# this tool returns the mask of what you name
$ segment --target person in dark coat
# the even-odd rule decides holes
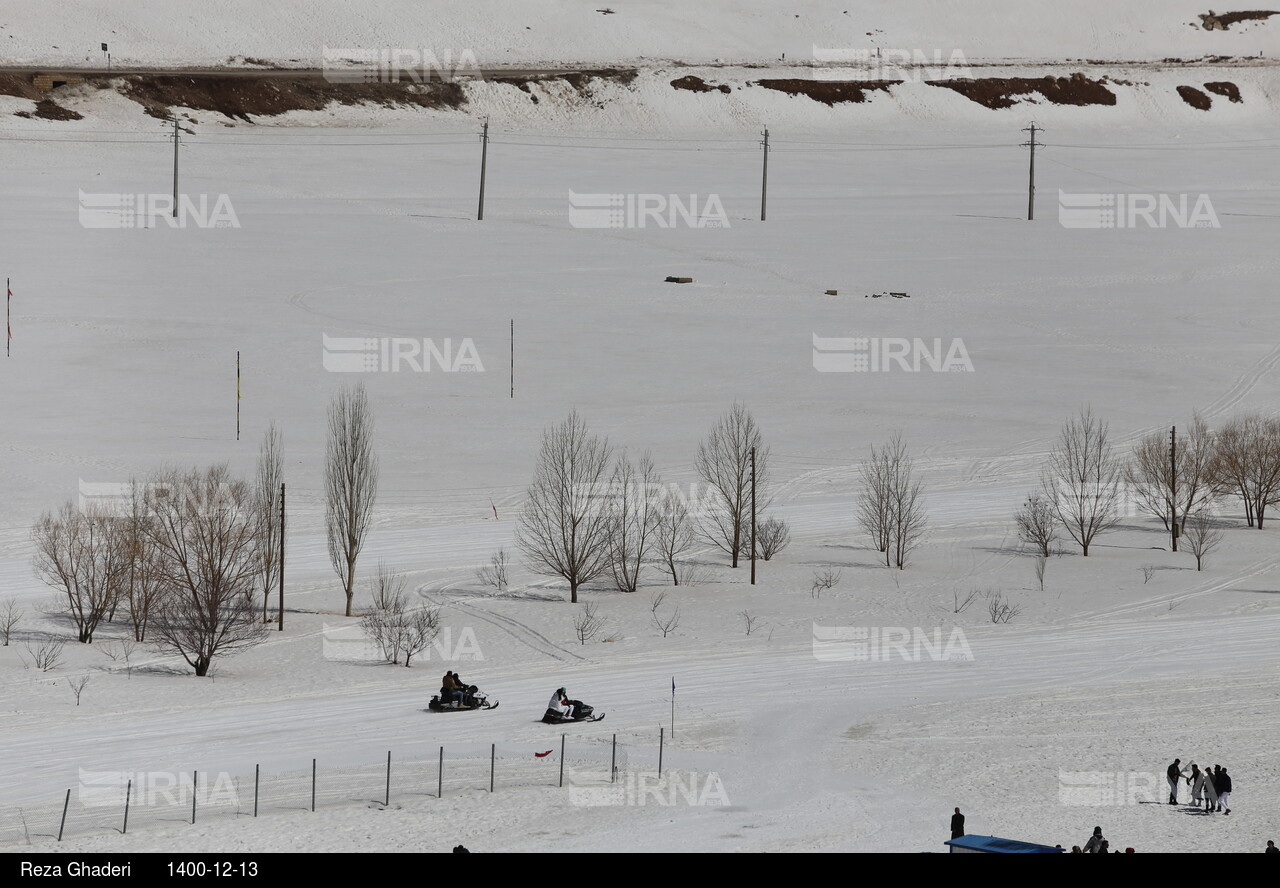
[[[1173,763],[1167,768],[1167,780],[1169,785],[1170,793],[1169,804],[1173,805],[1177,804],[1176,796],[1177,792],[1178,784],[1184,775],[1184,773],[1180,766],[1180,759],[1175,759]]]
[[[1096,826],[1092,835],[1083,847],[1083,853],[1100,853],[1103,849],[1103,845],[1107,843],[1103,836],[1101,826]]]
[[[1223,767],[1219,776],[1219,781],[1215,784],[1219,798],[1220,806],[1225,815],[1229,815],[1230,811],[1229,802],[1229,797],[1232,790],[1232,782],[1226,768]]]
[[[1266,849],[1265,849],[1264,853],[1280,853],[1280,849],[1275,844],[1274,840],[1268,840]]]
[[[965,825],[965,818],[957,806],[951,820],[951,838],[955,839],[965,835],[964,823]]]

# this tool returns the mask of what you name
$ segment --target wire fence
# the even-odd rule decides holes
[[[657,746],[618,743],[617,735],[595,742],[568,744],[564,733],[537,746],[530,743],[451,744],[398,755],[389,750],[384,760],[334,766],[313,758],[302,769],[269,772],[256,765],[252,773],[149,771],[79,771],[77,783],[58,798],[0,809],[0,846],[56,844],[65,838],[117,834],[246,818],[295,814],[342,807],[381,807],[472,792],[495,792],[520,788],[568,789],[570,805],[609,804],[606,794],[612,787],[635,787],[635,775],[644,771],[662,779],[665,730],[659,730]],[[614,803],[627,803],[625,794]]]

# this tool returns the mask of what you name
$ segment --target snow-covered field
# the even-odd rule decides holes
[[[237,125],[197,111],[182,144],[181,190],[230,200],[239,227],[115,230],[81,226],[82,195],[167,192],[173,152],[162,125],[112,93],[85,91],[62,100],[86,118],[54,123],[9,117],[32,102],[0,95],[0,274],[12,279],[12,355],[0,363],[0,598],[17,598],[28,612],[13,645],[0,649],[0,835],[9,850],[50,849],[63,794],[89,772],[233,774],[242,800],[253,773],[378,768],[389,750],[418,776],[384,808],[376,776],[368,798],[198,820],[140,814],[123,836],[110,816],[79,809],[60,848],[75,851],[445,851],[460,842],[482,851],[740,851],[942,851],[952,808],[966,812],[968,831],[1069,847],[1100,825],[1116,849],[1260,851],[1280,827],[1277,531],[1236,525],[1200,573],[1151,517],[1130,514],[1089,553],[1051,558],[1043,593],[1011,523],[1067,417],[1089,404],[1122,447],[1200,413],[1213,425],[1246,410],[1273,412],[1280,390],[1280,315],[1275,306],[1280,180],[1269,74],[1237,78],[1248,101],[1204,115],[1153,88],[1111,108],[1035,107],[1048,146],[1037,153],[1037,220],[1026,222],[1026,106],[994,112],[917,84],[863,106],[828,107],[781,94],[772,108],[728,104],[709,113],[693,93],[645,93],[641,119],[619,99],[574,112],[487,83],[468,87],[491,116],[485,221],[475,221],[480,152],[476,120],[461,114],[349,108]],[[286,630],[197,680],[177,660],[149,650],[126,667],[101,653],[129,630],[113,624],[47,674],[25,666],[27,640],[69,629],[30,570],[30,524],[92,482],[119,482],[162,466],[219,463],[251,475],[262,431],[274,420],[284,432],[290,520]],[[702,582],[669,590],[654,571],[636,596],[589,588],[609,624],[596,640],[579,645],[565,589],[519,566],[507,595],[487,594],[472,572],[511,539],[542,431],[574,409],[620,448],[651,452],[664,480],[696,492],[696,445],[735,399],[751,408],[772,451],[773,511],[791,523],[792,545],[760,568],[757,586],[708,548]],[[367,386],[375,414],[383,482],[361,578],[381,559],[406,574],[423,603],[441,604],[450,639],[473,638],[458,662],[432,655],[408,669],[364,663],[339,641],[343,598],[322,538],[321,462],[329,397],[356,378]],[[899,431],[925,475],[929,534],[906,571],[887,571],[855,522],[860,460]],[[1231,817],[1209,816],[1123,794],[1102,807],[1071,804],[1079,771],[1142,788],[1174,759],[1229,766],[1236,786]],[[484,372],[326,373],[323,337],[471,338]],[[1058,193],[1207,194],[1220,227],[1075,229],[1058,224]],[[814,369],[814,336],[961,340],[974,372],[821,373]],[[669,194],[724,206],[726,227],[573,228],[570,194]],[[814,636],[837,626],[962,634],[972,659],[832,660]],[[0,20],[5,60],[46,59],[68,26],[96,46],[95,3],[71,3],[53,17]],[[674,29],[652,19],[644,27],[685,40],[664,57],[753,61],[765,25],[714,28],[724,47],[696,54],[696,29],[729,17],[724,3],[705,3]],[[1180,10],[1124,59],[1215,52],[1224,33],[1192,32],[1193,4],[1130,3],[1113,13],[1142,23],[1155,7]],[[206,63],[233,55],[177,14],[159,17],[137,61]],[[630,30],[625,43],[517,44],[522,60],[626,60],[659,52]],[[568,732],[569,787],[557,788],[562,730],[536,722],[557,685],[609,715]],[[502,701],[499,710],[438,717],[422,710],[448,667]],[[664,737],[665,784],[597,805],[615,733],[634,788],[656,769],[659,727],[669,732],[675,679],[675,735]],[[1052,22],[1025,53],[1009,28],[990,26],[975,58],[1046,58],[1108,52],[1107,39],[1050,53]],[[948,27],[953,4],[928,3],[901,17],[902,45],[935,45]],[[288,60],[298,35],[283,27],[233,54]],[[682,620],[666,638],[650,622],[650,595],[665,589]],[[760,222],[760,120],[771,126],[768,221]],[[982,595],[998,590],[1022,609],[1008,624],[992,624]],[[688,804],[669,781],[715,788],[718,805]],[[627,20],[565,2],[554,8],[602,27]],[[966,16],[1001,22],[1014,4],[986,3]],[[841,582],[815,599],[810,580],[830,566]],[[438,747],[448,762],[444,798],[433,798]],[[487,792],[490,743],[501,757],[497,793]],[[342,40],[386,43],[385,33],[345,30]],[[240,440],[236,440],[236,353],[241,361]],[[831,4],[793,3],[806,19]],[[90,676],[78,706],[68,682]]]

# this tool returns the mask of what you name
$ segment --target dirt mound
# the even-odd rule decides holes
[[[529,95],[533,104],[538,104],[539,98],[532,92],[531,84],[552,82],[557,80],[567,82],[583,99],[594,99],[600,82],[605,81],[626,85],[631,83],[639,73],[635,70],[615,69],[601,69],[597,70],[541,75],[517,76],[496,76],[484,78],[489,82],[512,85]]]
[[[718,91],[728,94],[732,89],[726,84],[715,85],[709,84],[697,76],[691,75],[686,76],[671,81],[671,86],[677,89],[698,92],[703,92]]]
[[[1078,72],[1068,77],[952,79],[925,82],[929,85],[948,88],[988,108],[996,109],[1012,107],[1021,97],[1038,94],[1054,104],[1079,106],[1096,105],[1116,105],[1116,96],[1100,81],[1091,79]]]
[[[1226,97],[1233,103],[1240,103],[1243,101],[1238,86],[1231,82],[1211,82],[1204,84],[1205,89],[1218,95]]]
[[[15,112],[15,116],[30,119],[35,118],[62,121],[83,119],[83,115],[61,106],[50,100],[39,100],[34,112],[21,111]]]
[[[228,117],[248,121],[253,116],[273,116],[295,110],[321,110],[332,102],[348,105],[369,103],[387,106],[410,105],[436,109],[455,109],[466,103],[460,84],[449,82],[397,83],[330,83],[320,78],[236,77],[143,76],[133,75],[126,78],[122,93],[142,105],[148,114],[164,119],[171,117],[169,109],[176,106],[220,113]]]
[[[1178,93],[1186,103],[1200,110],[1209,110],[1212,103],[1211,97],[1204,92],[1194,87],[1185,85],[1181,85],[1176,88]]]
[[[0,73],[0,95],[6,95],[38,101],[43,97],[43,93],[36,88],[31,77],[22,75]]]
[[[794,95],[803,95],[832,107],[836,103],[861,103],[866,101],[868,91],[877,90],[887,92],[890,86],[901,84],[901,80],[832,81],[800,79],[768,79],[755,82],[760,86]]]
[[[1280,15],[1279,11],[1244,11],[1224,13],[1216,13],[1211,10],[1206,14],[1200,14],[1201,25],[1206,30],[1228,30],[1231,25],[1243,21],[1264,21],[1274,15]]]
[[[671,81],[671,85],[675,88],[697,92],[702,92],[719,91],[726,94],[731,93],[731,87],[726,84],[713,85],[708,83],[696,76],[692,75],[687,76]]]

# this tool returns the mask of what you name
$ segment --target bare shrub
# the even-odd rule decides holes
[[[60,639],[48,638],[35,643],[27,642],[25,648],[34,666],[42,672],[47,672],[51,671],[61,664],[65,642]]]
[[[90,680],[90,676],[86,674],[75,678],[66,678],[67,683],[74,695],[77,707],[80,705],[82,693]]]
[[[652,597],[650,605],[652,622],[665,638],[678,627],[680,620],[680,610],[677,605],[672,612],[665,616],[659,616],[659,610],[666,597],[666,592],[658,592]]]
[[[1007,623],[1021,612],[1021,607],[1008,601],[1002,593],[998,592],[988,593],[988,610],[991,623]]]
[[[501,548],[491,558],[489,563],[479,568],[476,572],[476,577],[481,584],[492,588],[499,594],[504,594],[508,588],[508,578],[509,556],[505,548]]]
[[[759,627],[760,619],[758,616],[747,610],[742,610],[737,615],[742,619],[745,635],[749,636]]]
[[[1041,493],[1032,493],[1014,516],[1019,539],[1026,543],[1035,547],[1038,552],[1047,557],[1050,553],[1051,546],[1057,539],[1058,518],[1052,502]]]
[[[841,579],[841,571],[829,567],[815,572],[811,580],[811,597],[816,599],[820,597],[822,593],[835,587]]]
[[[958,614],[962,613],[966,609],[978,598],[981,593],[978,589],[971,589],[963,599],[960,599],[957,590],[953,589],[953,613]]]
[[[573,623],[575,635],[582,645],[594,638],[604,626],[605,618],[599,615],[597,605],[593,602],[585,602],[581,610],[575,615]]]
[[[784,520],[774,517],[768,517],[758,524],[756,532],[759,555],[765,561],[770,561],[772,557],[786,548],[790,541],[789,528]]]

